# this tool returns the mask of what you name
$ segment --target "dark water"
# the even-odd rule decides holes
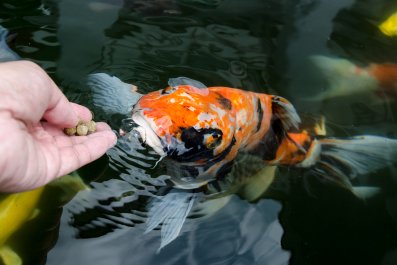
[[[318,54],[345,58],[363,64],[374,62],[397,62],[397,39],[384,37],[375,26],[397,8],[395,1],[313,0],[252,0],[248,1],[228,0],[159,0],[155,1],[119,0],[86,1],[76,0],[52,1],[4,1],[0,1],[0,23],[14,34],[10,46],[21,56],[37,62],[57,81],[69,99],[92,108],[96,119],[109,122],[115,130],[123,117],[111,116],[92,106],[90,93],[83,81],[86,75],[93,72],[104,72],[113,74],[125,81],[136,84],[143,93],[163,88],[170,76],[188,76],[209,85],[222,85],[260,92],[278,94],[291,100],[305,120],[322,114],[327,117],[328,135],[341,137],[364,133],[397,137],[396,114],[396,102],[385,102],[376,105],[368,104],[368,95],[342,98],[324,101],[308,101],[304,99],[323,90],[325,82],[308,61],[309,56]],[[353,180],[353,185],[374,186],[382,188],[380,193],[366,200],[360,199],[340,188],[320,182],[301,171],[281,168],[274,183],[261,199],[252,204],[237,196],[232,196],[228,204],[209,217],[187,220],[179,237],[157,255],[155,253],[160,243],[159,230],[143,235],[147,199],[156,191],[156,185],[162,181],[158,177],[164,169],[161,165],[154,167],[158,158],[152,153],[142,149],[130,150],[129,145],[121,141],[107,156],[84,168],[79,172],[91,186],[91,190],[81,192],[62,209],[54,207],[44,199],[43,208],[48,208],[44,217],[19,232],[16,247],[27,264],[275,264],[397,264],[397,202],[396,167],[391,167]],[[310,194],[305,187],[309,181],[311,188]],[[46,197],[49,201],[54,194],[48,193]]]

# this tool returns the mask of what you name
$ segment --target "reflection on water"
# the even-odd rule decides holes
[[[188,76],[209,85],[222,85],[260,92],[279,94],[291,100],[307,120],[322,113],[327,117],[328,134],[338,136],[366,133],[396,137],[395,113],[397,104],[392,101],[369,104],[372,94],[324,101],[309,101],[304,99],[323,90],[326,85],[324,78],[308,61],[309,56],[318,54],[349,59],[360,64],[375,62],[397,62],[396,39],[383,36],[374,26],[397,8],[393,1],[304,1],[173,0],[140,1],[136,0],[114,1],[107,0],[93,1],[70,0],[60,1],[5,1],[0,4],[0,23],[16,35],[9,45],[23,57],[32,59],[45,68],[62,87],[69,99],[93,108],[97,120],[106,120],[117,130],[126,116],[110,115],[92,106],[91,95],[83,80],[88,73],[104,72],[116,75],[124,81],[136,84],[142,93],[163,88],[169,77]],[[167,179],[161,177],[165,169],[157,155],[136,143],[120,140],[117,146],[108,152],[109,161],[102,160],[80,171],[90,183],[91,190],[80,192],[64,209],[60,224],[58,241],[48,256],[47,264],[304,264],[394,264],[396,260],[396,168],[390,168],[353,180],[353,185],[371,185],[381,187],[382,192],[364,201],[347,192],[312,178],[299,170],[281,169],[264,198],[252,203],[233,195],[229,201],[212,215],[187,220],[179,237],[156,256],[155,253],[160,243],[160,232],[156,230],[144,235],[147,206],[151,198],[166,188]],[[34,264],[44,263],[45,253],[20,247],[27,257],[42,257],[27,259]],[[56,214],[49,214],[46,224],[53,229],[58,220]],[[40,249],[49,250],[45,242],[37,241]],[[40,232],[49,228],[43,225]],[[310,193],[306,189],[309,181]]]
[[[58,13],[57,4],[47,1],[40,3],[37,1],[27,1],[23,2],[13,1],[3,1],[0,4],[0,21],[4,27],[11,29],[15,35],[10,44],[11,48],[19,54],[23,58],[30,58],[36,61],[50,74],[55,72],[55,66],[59,51],[60,46],[57,39]]]

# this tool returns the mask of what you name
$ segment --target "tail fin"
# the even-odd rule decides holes
[[[345,59],[337,58],[332,58],[319,55],[310,57],[311,60],[324,76],[328,86],[325,91],[313,97],[309,98],[309,100],[321,100],[338,97],[364,93],[373,92],[377,89],[378,85],[376,78],[370,75],[367,70],[359,67],[353,63]]]
[[[139,99],[142,95],[136,91],[136,86],[122,82],[119,78],[103,73],[96,73],[94,74],[90,74],[87,78],[87,85],[91,88],[93,97],[93,101],[94,105],[100,108],[106,112],[110,114],[127,114],[131,111],[132,107]]]
[[[351,138],[345,140],[341,139],[322,139],[318,141],[321,147],[321,151],[316,164],[314,165],[313,170],[315,174],[333,182],[338,182],[340,185],[351,188],[349,179],[353,179],[358,175],[369,173],[390,165],[397,160],[397,139],[391,139],[383,137],[367,135],[364,135]]]
[[[158,250],[159,252],[164,247],[171,242],[178,236],[187,217],[196,203],[197,203],[201,193],[187,192],[189,191],[173,189],[162,197],[157,198],[152,201],[149,206],[149,215],[146,224],[147,225],[145,233],[148,233],[154,229],[159,225],[162,224],[161,231],[161,244]]]
[[[13,61],[19,60],[20,58],[16,53],[9,48],[7,42],[8,30],[0,25],[0,62]]]

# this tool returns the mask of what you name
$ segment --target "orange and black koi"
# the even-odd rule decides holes
[[[338,145],[338,140],[329,139],[326,141],[305,130],[299,131],[300,118],[290,102],[279,96],[250,92],[227,87],[211,87],[207,88],[203,85],[197,85],[197,81],[188,82],[184,79],[170,82],[170,87],[142,96],[135,106],[132,112],[132,119],[139,125],[137,129],[144,141],[152,147],[161,155],[168,158],[172,172],[168,172],[177,186],[181,188],[195,188],[201,186],[214,179],[225,175],[239,152],[249,152],[261,156],[268,165],[287,165],[299,167],[311,167],[320,161],[322,151],[334,143]],[[322,161],[323,165],[329,166],[329,162]],[[341,149],[329,147],[329,151]],[[336,153],[328,152],[324,154],[337,155]],[[350,140],[352,144],[356,144],[356,140]],[[365,136],[366,139],[373,136]]]
[[[169,87],[143,95],[131,90],[131,86],[114,77],[101,73],[89,75],[88,84],[92,88],[94,104],[109,114],[117,113],[128,115],[132,112],[133,131],[130,135],[137,136],[164,158],[169,177],[174,185],[169,192],[157,198],[148,206],[149,210],[146,232],[150,231],[162,223],[160,249],[177,237],[185,220],[189,214],[204,197],[203,192],[209,183],[214,184],[229,172],[239,152],[251,153],[263,160],[264,168],[273,168],[267,177],[272,180],[274,176],[274,166],[282,165],[306,168],[321,178],[350,188],[349,178],[372,171],[391,164],[397,156],[397,140],[378,136],[364,135],[344,139],[326,138],[324,128],[316,126],[305,130],[299,128],[300,118],[291,103],[279,96],[250,92],[228,87],[206,87],[197,81],[182,77],[169,79]],[[242,177],[249,182],[251,178],[248,174]],[[132,128],[127,128],[128,133]]]

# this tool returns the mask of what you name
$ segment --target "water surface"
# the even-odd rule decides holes
[[[114,129],[119,128],[123,117],[109,114],[93,106],[89,89],[84,84],[85,75],[94,72],[107,72],[138,86],[143,93],[163,88],[169,77],[186,76],[199,80],[204,84],[229,86],[257,92],[278,94],[289,99],[305,119],[326,115],[328,135],[342,137],[365,133],[397,138],[396,103],[368,104],[368,95],[341,98],[324,101],[307,101],[307,97],[324,90],[326,84],[323,78],[308,61],[309,56],[318,54],[344,58],[363,64],[374,62],[397,62],[397,39],[384,37],[375,26],[397,8],[391,1],[302,0],[266,1],[211,0],[95,1],[90,0],[38,1],[5,1],[0,4],[0,23],[16,35],[10,45],[18,54],[39,64],[55,79],[69,99],[89,107],[94,111],[95,119],[109,122]],[[299,170],[281,169],[269,191],[258,202],[252,203],[234,195],[228,204],[208,218],[188,219],[179,237],[156,255],[160,242],[159,230],[147,234],[143,234],[147,200],[155,192],[165,165],[155,166],[158,159],[155,153],[121,142],[103,158],[78,172],[91,184],[91,190],[81,192],[62,209],[51,209],[36,223],[19,232],[26,239],[16,243],[27,264],[269,264],[393,264],[397,263],[396,206],[396,167],[391,167],[353,180],[353,184],[381,187],[381,193],[364,201],[340,188],[321,182]],[[306,189],[309,182],[311,193]]]

